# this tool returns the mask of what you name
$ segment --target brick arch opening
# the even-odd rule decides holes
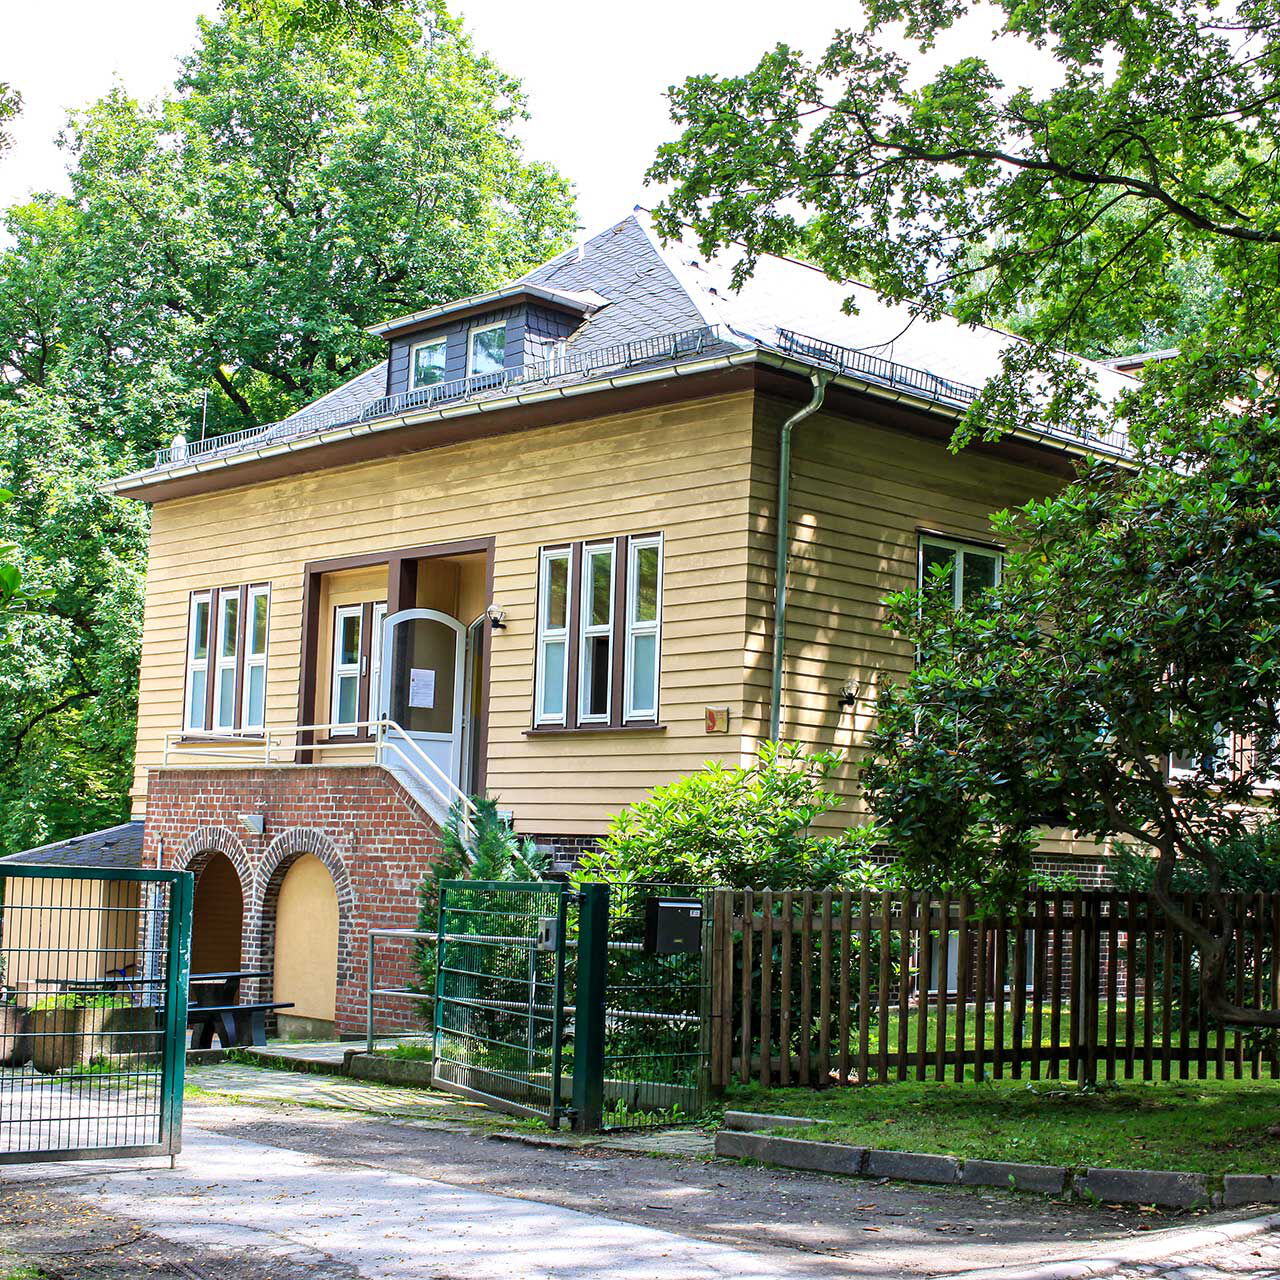
[[[174,863],[178,868],[191,871],[195,877],[191,945],[191,969],[192,973],[226,972],[241,968],[246,949],[246,908],[251,900],[254,877],[244,846],[232,832],[222,826],[197,830],[183,844]]]
[[[312,828],[295,828],[281,834],[268,848],[261,864],[260,935],[260,968],[271,973],[271,1000],[292,1003],[294,1007],[280,1012],[277,1023],[282,1034],[328,1035],[335,1032],[338,991],[350,978],[351,945],[350,932],[354,894],[346,865],[330,838]]]

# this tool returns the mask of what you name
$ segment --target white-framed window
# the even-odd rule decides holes
[[[434,385],[444,380],[446,369],[447,338],[442,336],[424,341],[413,346],[410,353],[410,389],[414,390]]]
[[[384,625],[387,614],[387,602],[377,602],[372,605],[369,644],[370,655],[369,668],[369,720],[380,718],[380,706]]]
[[[506,322],[498,322],[494,324],[472,329],[469,334],[468,345],[468,374],[472,376],[499,373],[505,368],[506,356]]]
[[[944,566],[950,570],[949,582],[953,605],[957,608],[971,604],[982,591],[992,588],[999,583],[1002,564],[1002,554],[998,549],[922,533],[919,540],[918,565],[918,585],[923,589],[933,585],[935,567]]]
[[[209,668],[212,616],[212,592],[207,590],[191,594],[189,606],[186,687],[183,727],[188,730],[204,730],[208,728]]]
[[[356,734],[358,726],[364,646],[363,641],[364,606],[360,604],[335,607],[332,659],[331,706],[330,712],[331,734],[335,736]]]
[[[579,654],[578,722],[584,724],[609,723],[612,698],[615,548],[613,542],[587,545],[583,549],[582,564]]]
[[[245,644],[242,680],[242,727],[246,730],[262,730],[265,726],[265,705],[270,591],[268,586],[255,586],[248,589],[246,595]]]
[[[1233,736],[1220,726],[1216,726],[1211,749],[1202,755],[1186,754],[1173,754],[1169,760],[1168,772],[1171,779],[1192,777],[1204,772],[1216,778],[1229,771],[1235,758],[1236,744]]]
[[[535,700],[535,724],[565,726],[567,722],[571,553],[568,548],[542,549],[539,562],[538,619],[536,646]]]
[[[237,587],[217,591],[216,624],[216,639],[214,658],[213,728],[217,730],[234,731],[237,726],[237,679],[239,663],[241,631],[241,589]]]
[[[628,546],[626,605],[625,718],[629,720],[657,719],[660,658],[662,555],[662,540],[660,535],[629,539]]]

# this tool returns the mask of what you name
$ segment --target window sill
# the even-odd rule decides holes
[[[641,722],[621,725],[586,725],[578,727],[548,726],[530,728],[523,731],[524,736],[529,737],[605,734],[666,732],[667,725],[656,723]]]

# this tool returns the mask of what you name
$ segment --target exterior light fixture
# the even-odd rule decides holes
[[[493,631],[498,631],[506,628],[506,611],[498,606],[491,604],[486,608],[486,613]]]

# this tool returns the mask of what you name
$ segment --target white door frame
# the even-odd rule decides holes
[[[383,621],[380,684],[377,719],[390,719],[390,698],[395,650],[392,642],[394,627],[403,621],[432,620],[443,623],[456,633],[454,682],[454,727],[451,734],[412,731],[402,726],[405,736],[420,742],[450,742],[448,775],[455,786],[460,784],[466,639],[466,627],[457,619],[440,611],[423,608],[410,608],[387,615]]]

